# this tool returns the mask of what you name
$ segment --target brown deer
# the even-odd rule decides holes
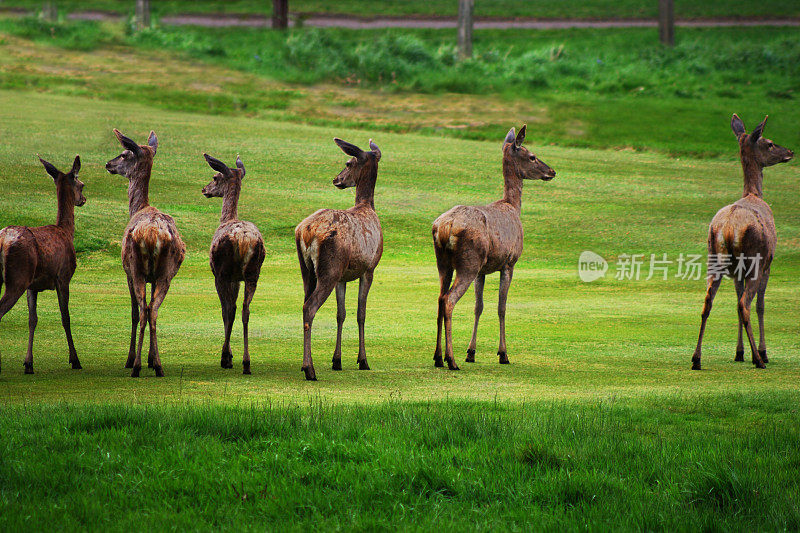
[[[242,160],[237,156],[235,169],[229,168],[221,161],[204,153],[205,159],[211,168],[217,172],[210,183],[201,190],[207,198],[224,197],[219,225],[214,235],[210,249],[210,263],[222,309],[225,339],[222,350],[221,361],[222,368],[232,368],[232,354],[230,348],[230,339],[236,311],[236,302],[241,281],[245,282],[242,315],[244,345],[243,362],[243,374],[250,374],[250,358],[248,342],[248,331],[250,311],[250,305],[256,289],[261,267],[265,257],[265,249],[263,239],[258,229],[253,223],[239,220],[238,215],[238,202],[245,170]]]
[[[156,327],[158,310],[167,294],[171,281],[176,274],[185,256],[185,246],[179,235],[174,219],[149,205],[149,185],[154,157],[157,151],[158,141],[155,133],[151,131],[147,145],[139,145],[114,128],[114,133],[124,149],[121,154],[107,163],[106,168],[109,173],[121,175],[128,178],[129,214],[130,220],[124,232],[122,242],[122,263],[126,274],[131,297],[132,317],[130,348],[125,368],[132,368],[131,377],[138,377],[141,369],[141,353],[145,327],[149,323],[150,333],[150,343],[148,359],[148,366],[154,369],[157,377],[164,376],[157,343]],[[151,298],[148,306],[146,297],[146,283],[151,283]],[[136,333],[137,321],[139,326],[138,348],[136,344]]]
[[[29,315],[29,336],[27,353],[24,363],[24,374],[33,374],[33,345],[34,333],[38,320],[36,306],[39,291],[55,289],[58,298],[62,322],[67,339],[70,363],[73,369],[82,369],[72,337],[68,305],[69,299],[69,284],[76,268],[76,257],[73,244],[74,234],[74,206],[84,206],[86,200],[83,194],[84,184],[77,178],[80,167],[80,157],[76,156],[71,170],[65,175],[48,162],[39,158],[45,169],[55,182],[58,207],[56,224],[38,227],[9,226],[0,230],[0,291],[5,282],[6,288],[0,302],[0,320],[11,309],[26,290]]]
[[[707,290],[701,317],[701,323],[698,342],[692,358],[692,370],[701,370],[701,349],[704,332],[714,299],[723,275],[732,276],[737,293],[739,325],[738,343],[735,361],[744,361],[743,330],[746,332],[752,355],[752,362],[758,368],[764,368],[768,361],[764,333],[764,300],[776,243],[776,230],[772,212],[768,204],[762,199],[763,168],[791,160],[794,154],[791,150],[777,145],[762,136],[767,117],[748,135],[741,119],[734,113],[731,122],[731,127],[738,140],[740,157],[744,175],[744,189],[742,198],[736,202],[720,209],[711,221],[708,239],[708,263]],[[756,295],[760,336],[758,349],[754,341],[750,317],[751,302]]]
[[[432,231],[440,283],[437,324],[437,341],[434,356],[435,367],[443,367],[441,343],[442,324],[444,320],[446,343],[444,357],[450,370],[459,370],[453,356],[451,325],[453,309],[474,279],[476,300],[473,335],[467,351],[467,362],[475,362],[478,321],[483,309],[483,291],[486,274],[500,271],[499,303],[498,308],[500,335],[498,354],[500,364],[508,364],[505,336],[505,318],[506,302],[514,267],[523,250],[523,230],[520,216],[523,179],[553,180],[556,172],[523,146],[527,127],[523,125],[516,137],[514,127],[509,131],[503,143],[503,173],[505,184],[503,199],[484,206],[456,206],[438,217],[433,224]]]
[[[369,146],[371,151],[366,152],[351,144],[335,137],[334,141],[350,158],[343,169],[332,182],[339,189],[356,187],[355,206],[346,210],[322,209],[309,216],[298,225],[295,231],[297,251],[303,280],[305,296],[303,305],[304,353],[302,368],[307,380],[317,380],[311,354],[311,328],[316,313],[335,287],[337,300],[337,337],[333,360],[333,370],[341,370],[341,346],[342,328],[346,313],[345,308],[346,283],[359,278],[357,319],[359,334],[359,351],[357,360],[360,370],[370,370],[366,357],[364,334],[367,298],[373,279],[374,271],[382,255],[383,237],[380,222],[374,208],[374,191],[381,151],[370,139]]]

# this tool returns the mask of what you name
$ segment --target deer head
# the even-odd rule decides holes
[[[202,193],[208,198],[217,197],[224,197],[226,193],[233,184],[239,185],[245,174],[245,168],[240,157],[237,156],[235,169],[229,168],[221,161],[205,153],[204,157],[211,168],[217,172],[210,183],[202,189]]]
[[[136,168],[144,164],[151,167],[158,145],[158,141],[155,133],[151,130],[147,145],[139,145],[131,139],[127,137],[115,128],[113,131],[122,146],[124,150],[120,155],[106,163],[106,170],[111,174],[116,174],[131,178]]]
[[[509,131],[504,141],[503,146],[504,163],[508,164],[516,176],[521,179],[540,179],[546,181],[552,180],[555,176],[555,171],[529,151],[526,147],[522,146],[526,133],[526,125],[523,125],[516,136],[513,126]]]
[[[763,130],[767,121],[768,116],[749,134],[746,133],[745,126],[740,118],[734,113],[731,120],[731,127],[739,142],[740,148],[740,153],[743,161],[747,160],[756,162],[762,168],[789,161],[793,158],[793,152],[786,148],[773,143],[770,139],[763,137]]]
[[[376,146],[370,138],[369,143],[370,151],[366,152],[354,145],[338,138],[334,138],[334,142],[338,145],[343,152],[351,157],[347,162],[344,168],[333,181],[333,185],[341,189],[357,186],[361,180],[366,178],[376,171],[378,162],[381,157],[381,152],[377,145]]]
[[[78,179],[78,173],[81,166],[80,157],[76,155],[71,170],[66,174],[61,172],[53,165],[39,157],[40,161],[43,165],[48,174],[52,177],[57,187],[65,187],[73,194],[75,206],[84,206],[86,199],[83,194],[84,183]]]

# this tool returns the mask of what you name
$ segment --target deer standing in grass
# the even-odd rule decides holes
[[[244,345],[243,360],[243,374],[250,374],[250,358],[248,340],[250,305],[256,289],[261,267],[265,257],[265,249],[263,239],[258,229],[253,223],[238,219],[238,202],[245,170],[242,160],[237,156],[235,169],[229,168],[221,161],[204,153],[205,159],[211,168],[217,172],[210,183],[201,190],[207,198],[224,197],[219,226],[214,235],[210,249],[210,263],[222,309],[225,336],[221,358],[221,368],[232,368],[232,354],[230,348],[230,339],[236,311],[236,302],[241,281],[245,282],[242,315]]]
[[[158,141],[155,133],[151,131],[147,145],[139,145],[114,128],[114,133],[124,149],[121,154],[107,163],[106,168],[109,173],[121,175],[128,178],[129,214],[130,220],[124,232],[122,242],[122,262],[127,278],[131,298],[132,320],[129,354],[124,368],[132,368],[131,377],[138,377],[141,369],[141,353],[145,328],[149,323],[150,333],[150,344],[148,358],[148,367],[154,368],[156,376],[160,377],[164,375],[158,348],[156,327],[158,311],[166,296],[172,279],[176,274],[185,256],[185,247],[172,217],[149,205],[149,185],[154,157],[157,151]],[[151,283],[151,298],[148,306],[146,295],[146,283]],[[138,348],[136,342],[137,322],[139,327]]]
[[[76,156],[71,170],[65,174],[43,159],[39,159],[46,171],[55,181],[58,208],[56,224],[38,227],[9,226],[0,230],[0,291],[5,283],[5,292],[0,300],[0,320],[11,309],[26,290],[29,315],[29,336],[27,353],[24,363],[24,374],[33,374],[33,356],[32,352],[34,333],[38,321],[37,308],[38,293],[45,290],[56,290],[63,326],[67,339],[70,363],[73,369],[82,369],[73,341],[68,307],[69,297],[69,284],[76,268],[76,257],[73,244],[74,234],[74,206],[84,206],[86,200],[83,194],[84,184],[77,178],[80,167],[80,157]]]
[[[311,329],[315,314],[335,287],[337,302],[337,337],[333,360],[333,370],[341,370],[341,346],[342,328],[346,313],[345,306],[346,283],[359,278],[357,319],[359,334],[359,351],[357,360],[360,370],[370,370],[366,357],[364,333],[367,297],[372,283],[374,271],[382,255],[383,237],[380,222],[374,208],[374,191],[381,152],[373,142],[369,141],[370,151],[364,151],[352,144],[335,137],[334,141],[350,158],[343,169],[332,182],[338,188],[356,187],[355,204],[352,208],[345,210],[322,209],[309,216],[298,225],[295,231],[297,251],[303,280],[305,296],[303,308],[304,350],[302,369],[307,380],[317,380],[311,354]]]
[[[450,370],[459,370],[453,356],[452,335],[452,315],[454,307],[473,281],[475,282],[475,318],[472,338],[467,351],[466,362],[474,362],[479,318],[483,309],[483,291],[486,274],[500,271],[499,303],[498,308],[500,335],[498,354],[500,364],[508,364],[505,337],[505,318],[506,302],[514,267],[523,250],[523,230],[520,216],[523,179],[553,180],[556,172],[523,146],[527,127],[523,125],[516,137],[514,127],[508,133],[502,146],[505,189],[503,198],[486,206],[456,206],[438,217],[433,224],[432,231],[440,283],[437,324],[437,341],[434,356],[435,367],[443,367],[443,357],[441,345],[442,322],[445,328],[445,347],[444,358]]]
[[[738,341],[735,361],[744,361],[743,329],[746,333],[752,354],[752,363],[758,368],[764,368],[768,361],[764,332],[764,298],[776,245],[776,230],[773,215],[769,206],[763,199],[763,168],[791,160],[794,154],[791,150],[777,145],[762,136],[767,117],[748,135],[741,119],[734,113],[731,122],[731,127],[739,142],[741,164],[744,172],[744,189],[742,198],[736,202],[720,209],[711,221],[708,239],[708,265],[707,290],[701,317],[701,324],[698,342],[692,358],[692,369],[701,370],[701,349],[704,332],[714,299],[723,275],[732,276],[736,290],[739,325]],[[756,295],[760,336],[758,348],[754,341],[751,322],[751,303]]]

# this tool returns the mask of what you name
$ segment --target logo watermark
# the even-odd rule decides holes
[[[703,256],[699,254],[680,254],[676,257],[670,258],[667,253],[649,255],[649,260],[644,253],[634,254],[622,253],[617,256],[613,278],[619,281],[634,281],[658,279],[665,281],[671,277],[683,280],[699,280],[703,278],[703,267],[705,266],[706,276],[716,279],[726,276],[740,280],[757,279],[762,259],[760,253],[753,256],[722,254],[709,254],[707,262],[703,262]],[[578,275],[583,282],[590,283],[605,277],[609,270],[609,262],[596,252],[586,250],[580,254],[578,264]]]

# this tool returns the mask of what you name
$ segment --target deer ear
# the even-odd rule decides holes
[[[365,152],[355,145],[338,138],[334,138],[334,141],[340,148],[345,154],[361,159],[363,158]]]
[[[369,141],[369,145],[370,149],[375,156],[376,157],[376,161],[379,161],[381,157],[381,152],[378,146],[370,139]]]
[[[59,177],[60,173],[52,164],[46,161],[39,157],[40,162],[42,163],[47,173],[55,180]]]
[[[245,178],[244,177],[246,173],[244,165],[239,155],[237,155],[236,161],[236,165],[239,170],[241,170],[241,178]]]
[[[515,145],[517,148],[521,146],[525,139],[526,133],[526,125],[523,125],[516,136],[515,141]]]
[[[118,140],[123,147],[128,150],[138,155],[141,151],[141,147],[135,142],[131,139],[122,134],[122,133],[114,127],[113,131]]]
[[[204,157],[211,168],[216,171],[221,173],[226,176],[230,174],[229,168],[221,161],[209,155],[204,153]]]
[[[77,177],[81,167],[81,163],[79,155],[76,155],[75,159],[74,160],[72,168],[70,173],[71,173],[73,177]]]
[[[763,133],[763,130],[768,118],[768,114],[764,119],[753,131],[750,136],[750,142],[754,144],[760,139]]]
[[[158,145],[158,140],[156,135],[154,131],[151,130],[148,140],[148,144],[153,150],[154,154],[154,156],[157,151]]]
[[[735,135],[738,137],[741,135],[746,133],[745,125],[744,125],[742,120],[738,116],[738,115],[734,113],[731,120],[731,127]]]
[[[509,131],[503,143],[503,145],[508,144],[513,144],[515,141],[516,134],[515,133],[515,129],[513,126]]]

